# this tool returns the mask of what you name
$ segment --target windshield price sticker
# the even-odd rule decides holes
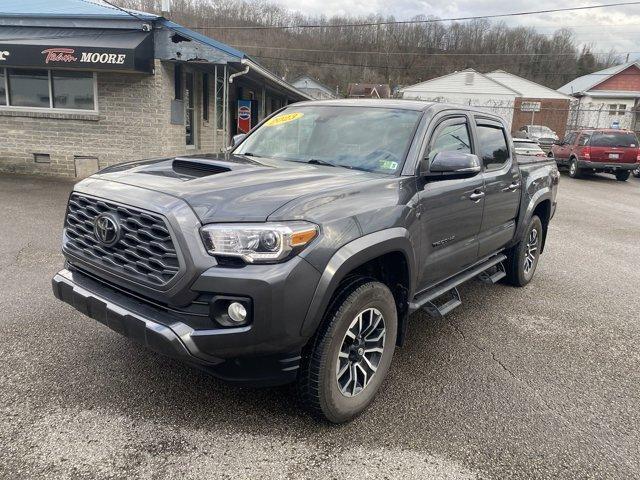
[[[398,162],[387,160],[385,160],[380,162],[380,166],[382,169],[389,170],[396,170],[398,166]]]
[[[269,120],[265,124],[265,126],[276,126],[290,122],[298,119],[304,116],[304,114],[299,112],[294,112],[296,113],[285,114],[277,116]]]

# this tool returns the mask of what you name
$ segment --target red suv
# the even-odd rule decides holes
[[[552,147],[549,155],[554,157],[559,167],[564,166],[569,167],[569,176],[576,179],[583,173],[607,173],[614,174],[619,181],[625,181],[629,178],[631,171],[640,167],[640,151],[638,139],[633,131],[610,129],[589,129],[569,132],[564,140],[555,143]]]

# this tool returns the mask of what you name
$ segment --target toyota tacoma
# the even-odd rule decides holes
[[[54,296],[95,320],[157,352],[180,359],[221,378],[246,384],[276,385],[295,381],[302,404],[315,414],[337,424],[352,419],[371,403],[390,367],[394,349],[406,340],[409,314],[420,309],[438,318],[462,304],[457,286],[475,277],[490,284],[502,280],[520,288],[531,281],[545,244],[549,223],[554,214],[559,175],[553,159],[517,160],[506,125],[494,114],[459,106],[400,100],[315,101],[290,105],[266,119],[225,153],[141,161],[111,166],[78,183],[69,197],[63,236],[64,269],[53,277]]]

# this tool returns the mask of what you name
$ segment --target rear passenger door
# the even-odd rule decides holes
[[[504,247],[514,236],[516,224],[516,220],[521,198],[521,188],[520,173],[510,148],[507,133],[501,122],[476,116],[475,127],[476,150],[483,164],[483,175],[485,196],[484,203],[484,209],[479,237],[479,259]]]

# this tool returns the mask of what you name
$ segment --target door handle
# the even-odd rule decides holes
[[[503,192],[514,191],[518,190],[520,188],[521,184],[520,182],[515,182],[502,189]]]
[[[476,191],[469,196],[469,199],[477,203],[478,202],[485,196],[485,192],[476,190]]]

